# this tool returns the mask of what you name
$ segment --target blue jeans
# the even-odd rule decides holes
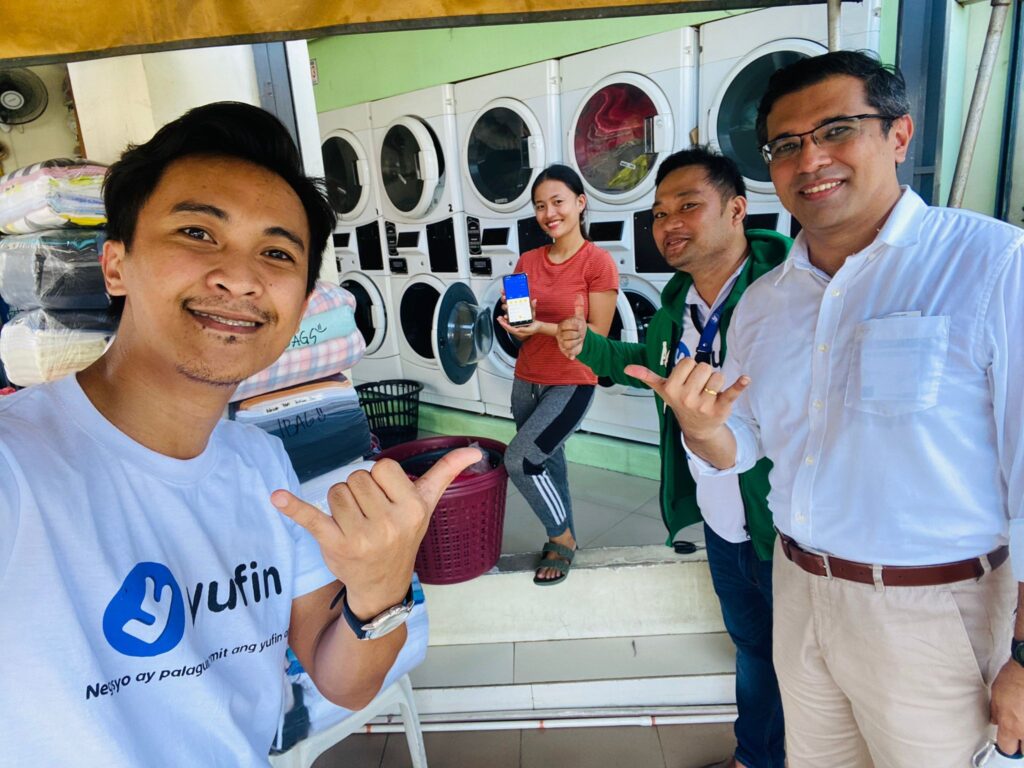
[[[726,628],[736,647],[736,694],[738,714],[734,729],[737,741],[736,759],[749,768],[784,768],[784,722],[779,688],[772,661],[772,562],[758,560],[751,542],[731,543],[721,538],[705,524],[707,554],[714,588],[719,599]]]

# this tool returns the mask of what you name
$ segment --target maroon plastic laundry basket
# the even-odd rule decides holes
[[[470,580],[490,570],[500,558],[508,477],[502,461],[507,446],[498,441],[480,437],[436,437],[408,442],[384,451],[378,458],[390,458],[399,462],[409,475],[420,476],[447,451],[477,443],[484,451],[492,469],[481,474],[463,473],[452,482],[439,501],[417,555],[415,567],[421,581],[428,584],[452,584]]]

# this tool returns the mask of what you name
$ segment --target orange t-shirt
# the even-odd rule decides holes
[[[522,254],[514,270],[527,273],[531,299],[536,299],[536,319],[543,322],[557,323],[574,314],[575,296],[583,295],[586,312],[589,318],[589,294],[593,292],[617,291],[619,286],[618,272],[612,255],[588,240],[571,258],[560,264],[554,264],[547,258],[551,246],[543,246]],[[524,341],[518,355],[515,371],[516,377],[530,382],[548,385],[597,384],[597,378],[587,366],[576,360],[570,360],[561,353],[556,338],[536,333]]]

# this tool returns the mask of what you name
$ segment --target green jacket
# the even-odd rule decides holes
[[[650,322],[644,343],[615,342],[588,330],[578,358],[598,375],[609,377],[616,383],[645,388],[642,382],[624,374],[623,369],[630,364],[642,365],[662,376],[667,376],[668,367],[660,362],[667,348],[669,361],[674,360],[686,298],[693,280],[689,274],[680,272],[673,276],[661,294],[662,304]],[[655,395],[660,421],[661,475],[661,503],[663,520],[669,531],[669,543],[678,530],[702,519],[696,498],[696,485],[690,473],[680,439],[680,431],[673,413]],[[793,240],[776,232],[767,230],[750,230],[747,234],[752,254],[724,303],[720,328],[722,357],[726,352],[726,336],[733,311],[744,291],[758,278],[785,260]],[[772,465],[768,459],[762,459],[750,470],[739,475],[739,487],[745,510],[747,527],[758,557],[764,561],[772,558],[775,533],[767,500],[769,488],[768,475]]]

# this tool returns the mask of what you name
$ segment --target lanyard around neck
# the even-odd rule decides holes
[[[698,363],[712,363],[713,342],[718,333],[722,311],[725,299],[711,313],[705,325],[701,322],[696,304],[690,304],[691,320],[700,336],[694,359]],[[689,357],[690,353],[681,336],[677,348],[677,356]]]

